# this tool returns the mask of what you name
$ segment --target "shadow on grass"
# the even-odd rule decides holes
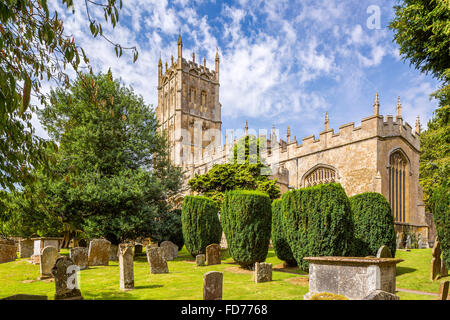
[[[159,284],[157,285],[149,285],[135,286],[135,289],[148,289],[159,288],[163,287],[163,285],[159,285]]]
[[[396,271],[396,275],[398,276],[404,274],[410,273],[416,271],[417,269],[406,267],[397,266]]]

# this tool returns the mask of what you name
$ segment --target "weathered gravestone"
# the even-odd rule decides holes
[[[117,245],[110,244],[109,255],[109,260],[112,261],[118,261],[119,257],[118,256],[118,250],[119,250]]]
[[[448,298],[449,286],[449,282],[448,280],[446,281],[442,281],[440,285],[439,297],[438,300],[447,300]]]
[[[105,266],[109,265],[109,256],[111,243],[107,240],[103,239],[95,239],[90,241],[89,247],[88,258],[88,266]]]
[[[397,233],[396,236],[396,247],[397,249],[401,249],[402,247],[402,235],[399,233]]]
[[[432,251],[431,269],[431,273],[430,277],[432,281],[436,280],[439,276],[441,271],[441,253],[442,253],[438,239],[436,238]]]
[[[120,287],[121,290],[127,290],[134,289],[134,274],[133,255],[134,257],[133,250],[133,246],[128,244],[119,244],[119,265]]]
[[[48,247],[43,248],[40,255],[40,279],[44,279],[51,278],[52,276],[52,269],[55,264],[56,260],[60,257],[60,255],[58,251],[55,247],[51,246],[46,246]]]
[[[203,279],[203,300],[222,300],[223,282],[223,273],[216,271],[211,271],[204,274]]]
[[[448,276],[448,268],[446,266],[443,258],[441,258],[441,264],[440,273],[441,277],[445,277]]]
[[[20,258],[29,258],[33,255],[34,247],[34,241],[30,239],[23,239],[19,241],[19,254]]]
[[[64,256],[58,258],[55,263],[52,269],[52,274],[55,279],[55,286],[56,290],[55,295],[55,300],[81,300],[83,299],[80,291],[77,277],[78,275],[79,269],[69,257]]]
[[[220,243],[220,247],[226,249],[228,249],[228,246],[225,234],[224,233],[223,231],[222,234],[222,235]]]
[[[206,247],[206,261],[207,265],[212,265],[221,264],[221,250],[220,245],[216,244],[211,244]]]
[[[178,255],[178,246],[173,243],[174,242],[168,241],[163,241],[160,245],[160,246],[163,250],[163,255],[166,260],[166,261],[170,261],[177,257]]]
[[[268,263],[260,263],[256,262],[255,264],[254,271],[254,281],[257,283],[267,282],[272,281],[272,264]]]
[[[196,262],[197,266],[205,266],[205,261],[206,259],[204,254],[200,254],[196,256]]]
[[[370,294],[362,299],[363,300],[400,300],[400,298],[394,294],[381,290],[373,290]]]
[[[70,257],[74,263],[76,265],[81,269],[79,270],[87,269],[88,267],[88,248],[84,247],[76,247],[70,249]]]
[[[135,256],[138,255],[142,254],[143,246],[142,244],[135,244],[134,249],[134,254]]]
[[[150,266],[150,270],[151,274],[156,274],[167,273],[169,272],[167,263],[165,259],[164,259],[162,255],[162,251],[160,247],[151,247],[149,244],[146,248],[147,254],[147,259]]]
[[[405,248],[407,249],[411,249],[412,243],[411,236],[408,234],[406,238],[406,244]]]
[[[384,245],[379,248],[379,249],[376,256],[378,258],[392,258],[392,255],[390,249],[386,246]]]
[[[17,247],[14,241],[12,240],[4,239],[0,239],[0,263],[5,263],[14,261],[17,257]]]

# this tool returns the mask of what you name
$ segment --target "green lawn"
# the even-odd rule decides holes
[[[81,271],[80,280],[81,291],[85,299],[202,299],[203,274],[211,270],[224,272],[224,284],[223,299],[246,299],[250,300],[269,299],[303,299],[303,295],[308,292],[308,285],[304,273],[294,269],[283,269],[273,272],[273,282],[255,284],[252,279],[252,273],[239,268],[228,255],[226,250],[222,254],[223,260],[221,265],[197,267],[193,258],[184,247],[176,261],[168,261],[170,274],[151,275],[145,255],[136,257],[134,266],[135,280],[135,290],[123,292],[119,288],[119,271],[117,262],[110,262],[110,266],[102,267],[93,267]],[[0,264],[0,298],[21,293],[42,295],[46,294],[49,299],[53,299],[55,287],[53,282],[37,281],[39,274],[39,266],[31,264],[22,258],[13,262]],[[422,249],[409,252],[398,252],[397,256],[406,260],[398,266],[397,286],[401,288],[425,291],[438,292],[439,288],[439,282],[432,283],[429,279],[429,262],[431,255],[431,249]],[[400,299],[436,299],[436,297],[399,292]],[[275,268],[280,268],[281,262],[270,249],[266,262],[272,263]],[[62,254],[67,254],[67,250],[62,250]]]

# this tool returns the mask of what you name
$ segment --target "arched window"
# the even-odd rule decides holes
[[[303,180],[303,186],[306,187],[314,186],[315,185],[329,183],[334,182],[337,180],[337,176],[336,171],[332,168],[324,166],[320,166],[315,169],[312,170],[312,172],[307,173],[304,179]]]
[[[202,91],[201,94],[201,110],[202,112],[206,111],[206,107],[207,95],[205,91]]]
[[[399,150],[392,153],[389,158],[389,164],[388,168],[389,176],[389,201],[391,206],[391,210],[393,215],[396,222],[406,222],[407,218],[408,209],[407,197],[408,183],[408,179],[407,168],[408,162],[404,154]]]

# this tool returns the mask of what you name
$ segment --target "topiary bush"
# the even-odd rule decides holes
[[[228,250],[231,257],[244,268],[251,268],[255,262],[261,262],[265,261],[268,251],[271,231],[271,202],[268,195],[259,191],[242,190],[226,191],[221,211],[221,221],[228,245]]]
[[[353,252],[353,224],[350,203],[344,190],[340,184],[334,183],[330,183],[286,192],[282,197],[282,212],[284,219],[285,232],[288,243],[300,269],[307,271],[309,265],[307,261],[302,261],[305,256],[351,256]]]
[[[182,233],[186,247],[193,257],[199,254],[205,254],[207,246],[214,243],[219,244],[221,239],[222,231],[218,215],[218,207],[213,201],[206,197],[200,196],[186,196],[183,201],[181,218],[182,222]]]
[[[446,266],[446,267],[450,269],[450,193],[450,189],[448,183],[444,183],[439,187],[435,188],[432,193],[431,200],[431,204],[434,222],[436,227],[437,234],[440,245],[443,252],[443,260]]]
[[[354,228],[354,248],[356,256],[363,256],[376,255],[378,250],[381,246],[386,245],[390,250],[392,255],[395,256],[396,246],[396,235],[394,227],[394,220],[389,203],[382,194],[374,192],[367,192],[350,197],[350,203],[353,216]]]
[[[272,202],[272,228],[271,235],[272,243],[274,250],[276,254],[279,259],[285,261],[289,265],[294,266],[298,265],[293,255],[288,243],[286,239],[285,230],[283,224],[282,207],[282,203],[281,199],[277,199]]]

